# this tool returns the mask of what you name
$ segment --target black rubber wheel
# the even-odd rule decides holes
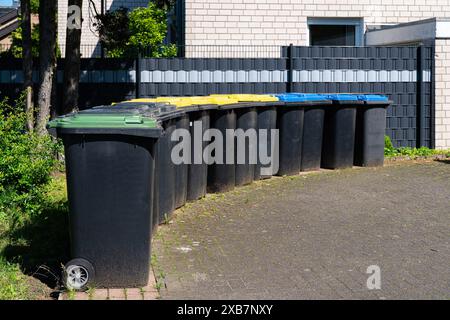
[[[88,285],[93,283],[95,276],[95,271],[93,265],[88,261],[84,259],[78,258],[70,261],[65,265],[63,274],[64,284],[67,289],[74,290],[78,291],[87,289]]]

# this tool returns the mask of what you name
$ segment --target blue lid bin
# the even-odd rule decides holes
[[[379,95],[359,95],[358,97],[359,101],[363,102],[364,106],[357,109],[355,145],[354,164],[358,166],[382,166],[384,162],[384,138],[386,130],[386,111],[391,102],[387,96]]]
[[[314,171],[320,169],[322,152],[323,131],[324,127],[325,113],[332,105],[332,101],[325,95],[315,94],[311,94],[307,96],[312,104],[304,108],[304,118],[302,144],[301,163],[300,171]]]
[[[304,126],[304,118],[305,110],[321,105],[330,104],[329,99],[322,95],[316,94],[294,93],[277,94],[276,97],[285,104],[278,109],[277,118],[277,127],[279,130],[279,166],[278,175],[294,175],[299,173],[301,169],[302,157]]]
[[[358,95],[348,94],[335,94],[326,96],[332,101],[333,105],[325,111],[324,129],[321,167],[331,169],[339,169],[353,167],[354,155],[355,134],[356,118],[356,110],[365,103],[358,99]]]

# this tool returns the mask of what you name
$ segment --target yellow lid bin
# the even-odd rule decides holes
[[[210,97],[221,97],[219,98],[225,97],[236,100],[240,102],[275,102],[280,101],[276,97],[271,95],[265,94],[222,94],[224,95],[217,94],[213,94],[215,95],[210,95]]]
[[[224,95],[225,96],[205,96],[183,97],[166,97],[148,98],[144,98],[134,99],[125,101],[131,103],[135,102],[142,103],[157,103],[155,102],[167,103],[176,106],[177,108],[181,108],[196,105],[207,105],[211,104],[220,105],[234,104],[239,102],[237,99],[228,97]]]

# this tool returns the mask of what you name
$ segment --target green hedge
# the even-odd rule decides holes
[[[17,223],[22,222],[31,216],[39,213],[43,202],[44,194],[44,189],[50,180],[51,173],[57,164],[56,155],[61,147],[49,136],[40,136],[34,133],[30,133],[25,130],[26,117],[22,98],[13,105],[9,104],[7,100],[0,101],[0,220]]]

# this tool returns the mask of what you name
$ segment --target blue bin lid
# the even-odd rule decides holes
[[[370,102],[381,102],[386,103],[389,101],[387,96],[379,95],[358,95],[358,99],[361,101]]]
[[[327,95],[328,99],[335,101],[358,101],[358,95],[348,94],[333,94],[331,95]]]
[[[317,94],[294,93],[285,93],[283,94],[278,94],[274,95],[281,101],[286,102],[310,102],[325,101],[329,100],[325,95]]]

